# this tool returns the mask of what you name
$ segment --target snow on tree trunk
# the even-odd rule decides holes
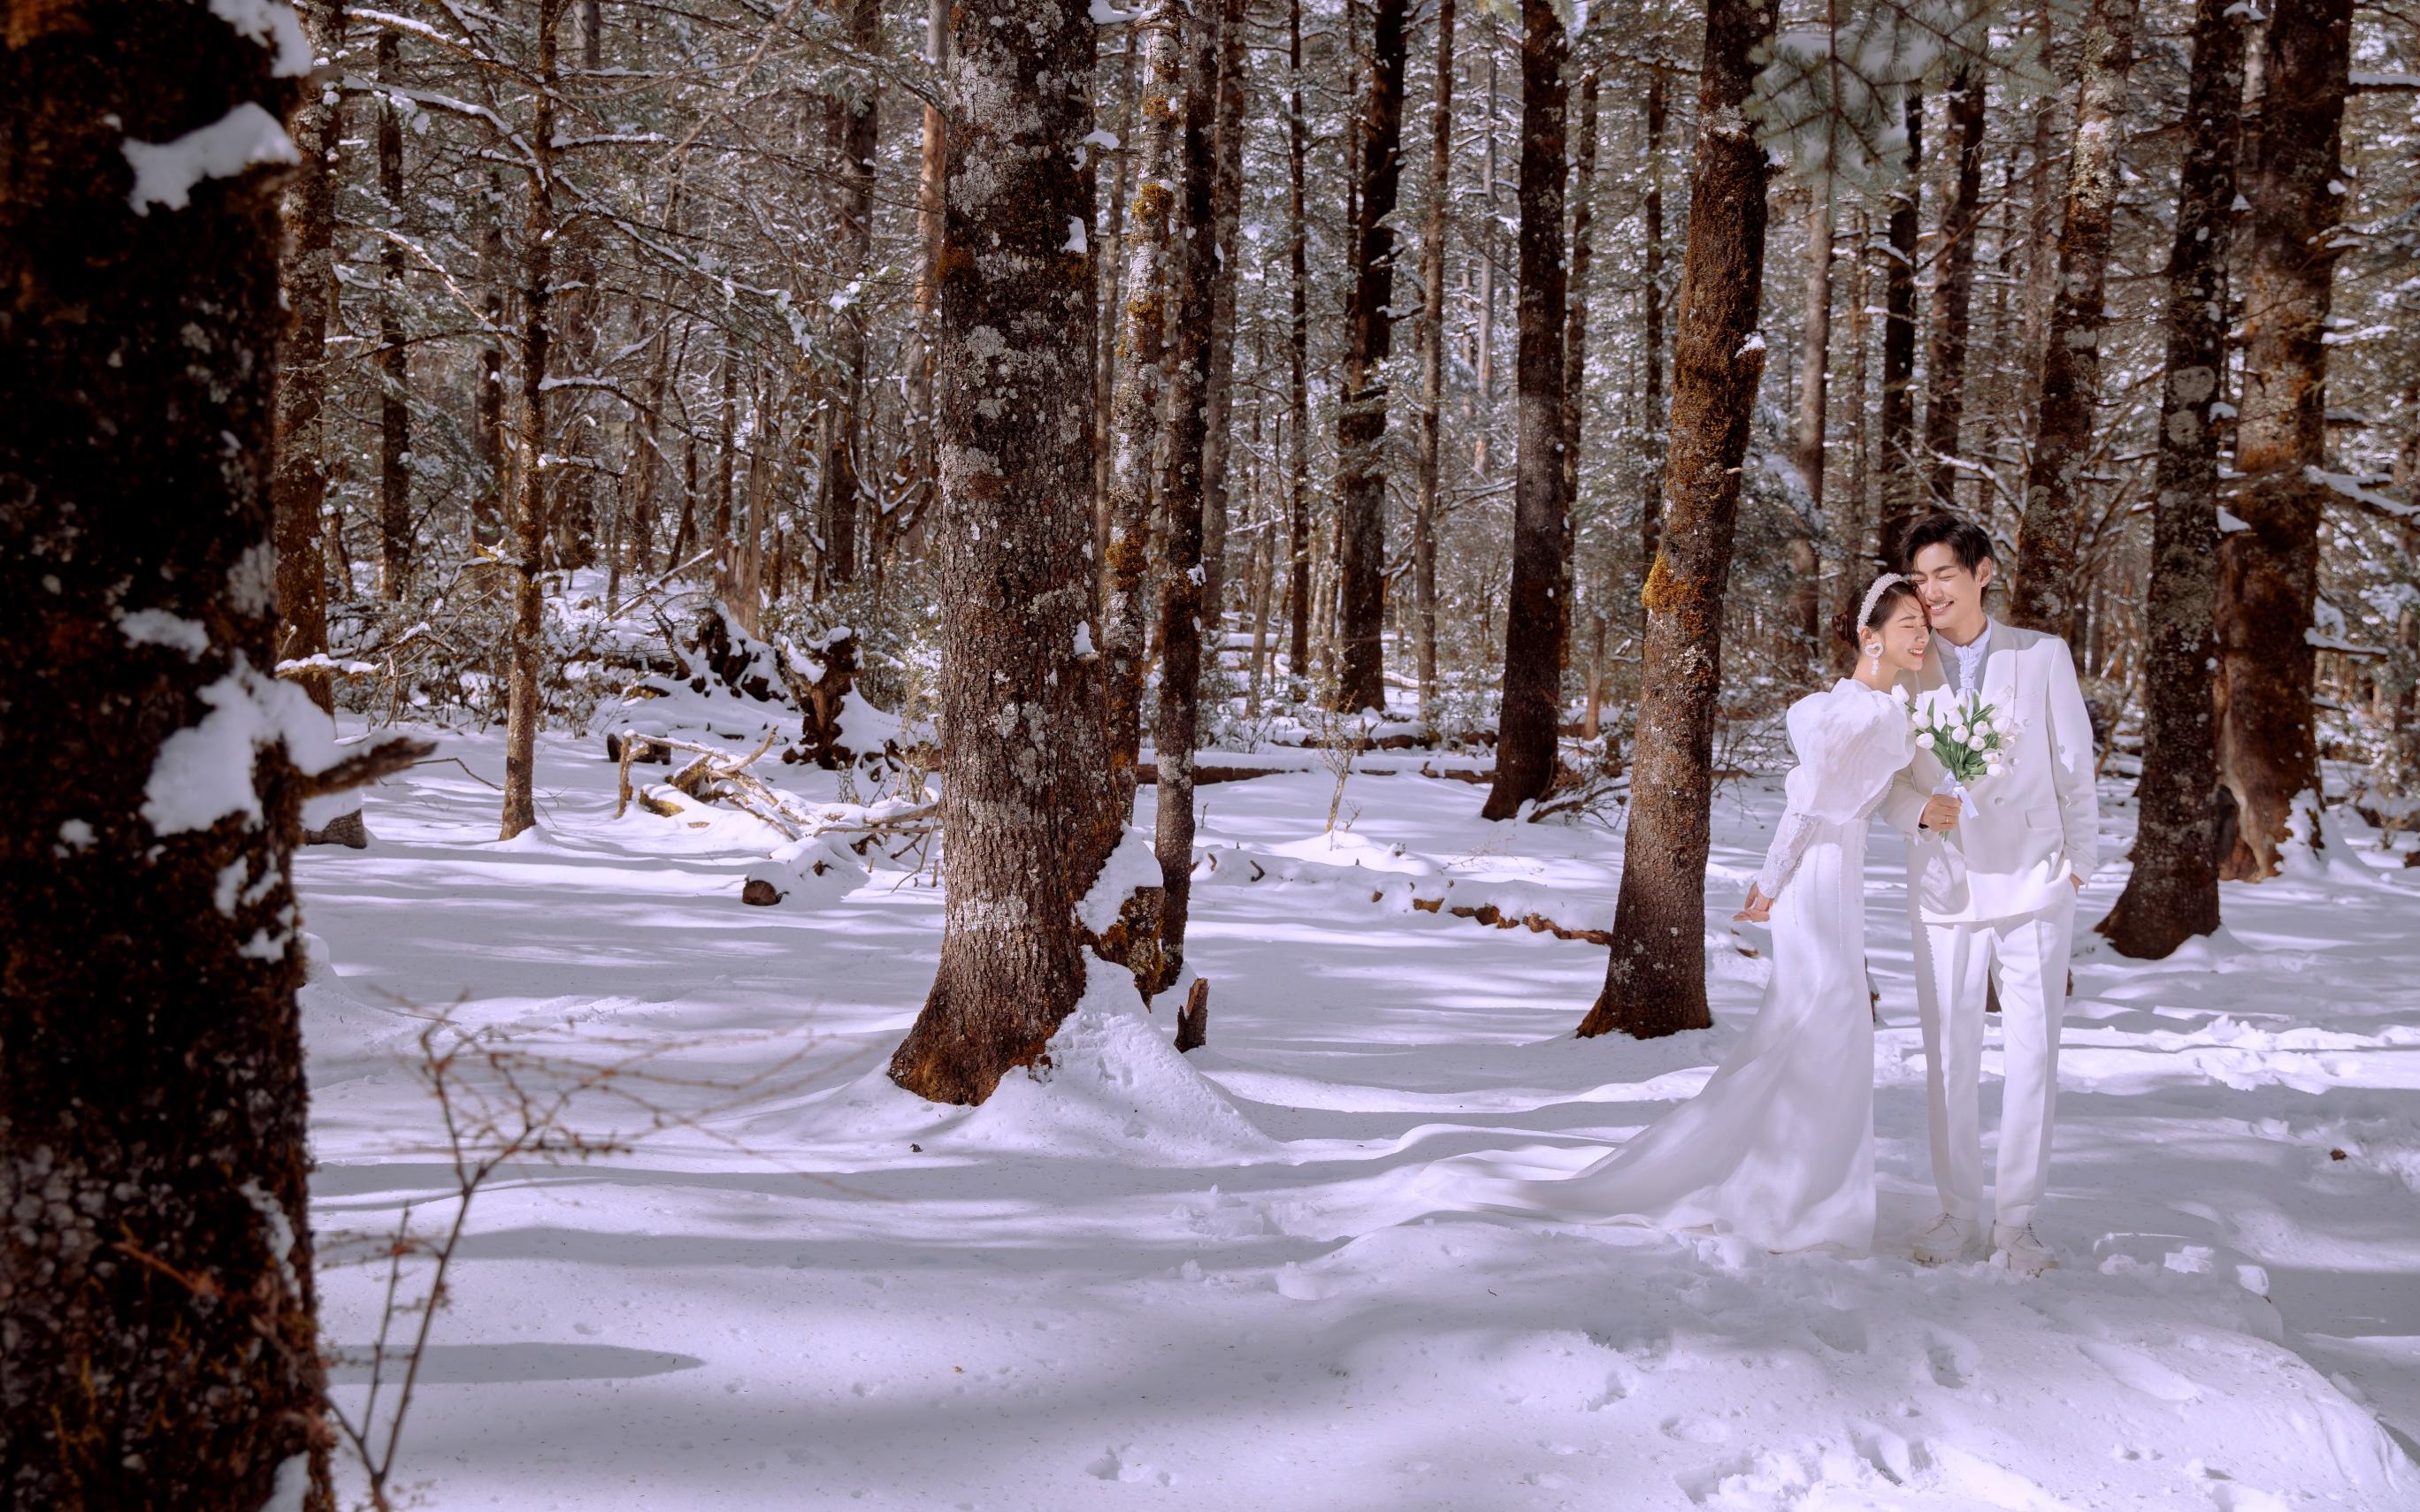
[[[1916,469],[1916,438],[1914,388],[1917,326],[1916,260],[1918,256],[1922,176],[1921,131],[1923,114],[1921,96],[1911,90],[1904,105],[1906,149],[1903,178],[1890,192],[1890,209],[1885,229],[1883,321],[1878,427],[1880,464],[1876,471],[1879,493],[1877,561],[1885,570],[1904,570],[1899,557],[1902,537],[1913,519],[1922,486]]]
[[[1430,200],[1421,248],[1422,314],[1419,329],[1421,395],[1416,441],[1413,569],[1416,616],[1416,656],[1420,705],[1425,714],[1437,699],[1437,643],[1436,533],[1440,468],[1444,356],[1445,252],[1450,208],[1453,60],[1455,0],[1438,0],[1430,172]]]
[[[323,714],[272,672],[280,643],[271,477],[280,307],[278,172],[298,151],[281,126],[311,65],[308,43],[285,11],[258,37],[186,0],[13,8],[0,61],[0,693],[20,769],[0,846],[0,1497],[12,1508],[256,1512],[266,1504],[329,1505],[307,1192],[306,1091],[295,997],[304,966],[288,858],[308,779],[334,754]]]
[[[2232,237],[2246,23],[2234,0],[2197,0],[2176,223],[2167,278],[2167,324],[2142,680],[2147,712],[2132,872],[2115,908],[2098,927],[2121,955],[2163,959],[2190,937],[2212,933],[2220,924],[2213,657],[2219,532],[2219,445],[2211,419],[2226,370],[2226,270]]]
[[[1158,972],[1143,985],[1154,994],[1169,985],[1182,967],[1194,838],[1194,750],[1197,740],[1205,598],[1203,548],[1208,396],[1217,285],[1231,281],[1215,255],[1218,161],[1217,134],[1224,14],[1204,6],[1189,23],[1189,53],[1182,136],[1184,177],[1179,225],[1171,238],[1171,285],[1175,292],[1158,493],[1157,588],[1161,669],[1154,730],[1157,782],[1154,843],[1162,875]]]
[[[1965,66],[1949,86],[1947,116],[1954,152],[1955,183],[1951,204],[1945,212],[1927,363],[1928,390],[1925,411],[1925,442],[1930,471],[1928,490],[1937,507],[1955,508],[1958,470],[1947,459],[1962,455],[1966,358],[1969,342],[1976,241],[1979,224],[1983,148],[1986,122],[1986,83],[1981,71]]]
[[[2138,0],[2093,0],[2082,35],[2083,70],[2059,242],[2057,291],[2044,332],[2045,347],[2009,617],[2016,625],[2073,640],[2084,589],[2079,560],[2086,470],[2094,448],[2107,268],[2111,250],[2126,81],[2131,68]]]
[[[1515,817],[1524,803],[1544,796],[1556,778],[1564,630],[1562,558],[1568,504],[1565,495],[1564,335],[1568,315],[1564,247],[1568,35],[1550,0],[1522,0],[1523,112],[1519,172],[1517,385],[1518,447],[1514,496],[1511,589],[1506,607],[1501,712],[1495,779],[1481,815],[1493,821]]]
[[[1070,857],[1106,857],[1125,820],[1105,775],[1101,657],[1087,642],[1091,597],[1094,267],[1074,228],[1091,224],[1094,195],[1079,147],[1094,127],[1089,74],[1096,33],[1087,0],[958,0],[954,53],[944,77],[949,142],[939,350],[940,717],[944,733],[943,819],[947,871],[941,961],[925,1006],[889,1066],[899,1086],[937,1103],[982,1103],[1012,1068],[1033,1065],[1083,989],[1086,967],[1077,910],[1098,867]]]
[[[1338,404],[1339,614],[1339,662],[1335,706],[1345,711],[1385,707],[1382,640],[1386,596],[1386,463],[1384,449],[1388,396],[1384,368],[1391,348],[1394,230],[1390,221],[1398,197],[1407,0],[1374,0],[1369,72],[1360,118],[1347,128],[1358,151],[1357,199],[1352,223],[1351,274],[1345,321],[1343,369]]]
[[[544,555],[548,532],[548,480],[543,468],[543,440],[547,433],[552,255],[556,225],[553,204],[557,69],[557,28],[565,0],[536,0],[535,63],[537,76],[528,148],[531,160],[522,241],[520,426],[515,438],[514,481],[507,563],[512,574],[513,611],[507,640],[507,727],[501,839],[510,840],[536,824],[534,795],[535,744],[544,711],[538,682],[543,656]]]
[[[2248,166],[2251,213],[2241,257],[2245,376],[2236,431],[2235,467],[2243,476],[2231,506],[2246,528],[2226,532],[2219,556],[2219,769],[2240,814],[2238,842],[2224,870],[2228,879],[2256,880],[2274,873],[2299,802],[2307,809],[2313,843],[2319,840],[2315,802],[2320,787],[2314,700],[2315,654],[2306,638],[2316,612],[2319,526],[2328,491],[2306,471],[2325,463],[2326,333],[2342,209],[2341,127],[2350,59],[2350,0],[2311,0],[2273,8],[2263,49],[2265,97]]]
[[[1141,29],[1140,131],[1136,186],[1128,210],[1117,369],[1110,413],[1109,534],[1100,643],[1107,662],[1106,726],[1109,771],[1123,811],[1131,811],[1140,740],[1140,709],[1147,649],[1152,511],[1171,330],[1171,300],[1179,295],[1173,239],[1179,228],[1184,76],[1180,7],[1165,2],[1137,25]]]
[[[1647,615],[1625,856],[1606,986],[1577,1032],[1587,1038],[1617,1029],[1643,1039],[1710,1025],[1703,949],[1705,868],[1710,846],[1713,730],[1721,658],[1720,638],[1745,455],[1765,347],[1756,332],[1766,226],[1766,160],[1742,108],[1749,94],[1758,49],[1774,28],[1773,0],[1708,0],[1699,123],[1673,358],[1673,414],[1665,479],[1665,529],[1642,594]]]

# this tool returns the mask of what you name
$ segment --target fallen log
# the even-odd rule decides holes
[[[1610,946],[1612,942],[1611,931],[1567,927],[1534,912],[1510,917],[1494,904],[1447,906],[1442,898],[1423,899],[1416,896],[1411,901],[1414,910],[1431,913],[1446,913],[1500,929],[1526,928],[1533,933],[1548,933],[1559,938]]]

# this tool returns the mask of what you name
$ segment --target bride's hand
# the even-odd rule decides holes
[[[1773,900],[1762,895],[1759,887],[1752,884],[1741,912],[1734,915],[1734,921],[1769,922],[1769,915]]]

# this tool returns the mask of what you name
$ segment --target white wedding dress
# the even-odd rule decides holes
[[[1567,1222],[1622,1223],[1733,1232],[1775,1252],[1831,1245],[1860,1255],[1870,1250],[1875,1215],[1872,1149],[1872,1027],[1864,958],[1863,864],[1869,819],[1914,751],[1910,717],[1900,700],[1845,679],[1791,707],[1787,730],[1799,763],[1787,779],[1788,802],[1758,884],[1772,899],[1773,970],[1761,1005],[1746,1035],[1697,1095],[1591,1165],[1558,1170],[1548,1150],[1465,1157],[1433,1165],[1418,1184],[1435,1211],[1481,1209]]]

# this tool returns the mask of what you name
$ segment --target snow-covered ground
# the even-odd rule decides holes
[[[1605,827],[1481,824],[1482,788],[1403,771],[1351,779],[1345,836],[1321,838],[1334,782],[1320,770],[1207,787],[1190,957],[1213,982],[1208,1049],[1176,1057],[1168,1015],[1081,1014],[1047,1086],[1016,1077],[982,1110],[927,1107],[881,1077],[932,977],[941,912],[928,875],[884,869],[852,890],[743,907],[738,888],[779,837],[727,810],[613,817],[613,770],[592,742],[549,739],[541,753],[541,831],[495,842],[500,738],[448,735],[443,755],[370,795],[368,852],[310,851],[298,861],[309,928],[326,952],[304,998],[314,1081],[324,1311],[347,1399],[359,1402],[385,1275],[348,1236],[450,1216],[435,1106],[407,1063],[417,1018],[441,1011],[594,1063],[659,1049],[644,1096],[691,1119],[612,1159],[512,1166],[478,1200],[421,1379],[399,1473],[439,1508],[1214,1507],[1229,1512],[1583,1507],[2411,1508],[2420,1497],[2420,879],[2364,841],[2329,866],[2226,895],[2226,935],[2149,965],[2085,949],[2068,1023],[2054,1196],[2040,1223],[2063,1267],[2032,1283],[1979,1264],[1927,1272],[1900,1257],[1932,1209],[1896,840],[1872,846],[1869,951],[1883,996],[1875,1071],[1883,1211],[1877,1257],[1770,1256],[1726,1238],[1536,1226],[1476,1215],[1397,1222],[1410,1167],[1500,1144],[1619,1140],[1699,1086],[1756,1005],[1767,963],[1728,922],[1778,803],[1770,781],[1721,795],[1708,932],[1719,1026],[1651,1043],[1570,1037],[1603,977],[1602,947],[1413,908],[1438,889],[1582,927],[1609,918],[1621,845]],[[592,1132],[639,1123],[630,1103],[592,1092],[571,1117]],[[2106,792],[2110,855],[2133,825],[2122,784]],[[782,769],[781,782],[829,798],[831,777]],[[2113,865],[2086,895],[2097,918],[2122,879]]]

